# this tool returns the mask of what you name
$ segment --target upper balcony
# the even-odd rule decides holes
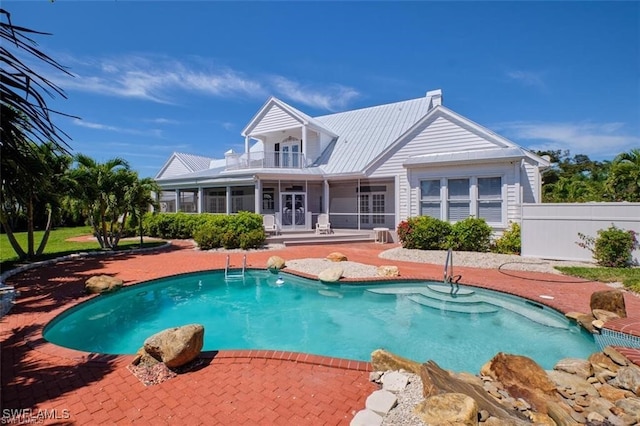
[[[306,167],[305,155],[299,152],[285,151],[256,151],[248,153],[225,153],[226,165],[226,170],[250,169],[271,168],[300,169]]]

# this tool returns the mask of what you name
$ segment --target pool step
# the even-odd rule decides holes
[[[421,294],[407,296],[408,299],[418,304],[436,309],[452,312],[470,314],[477,314],[494,313],[500,309],[493,305],[480,301],[474,301],[470,302],[454,300],[445,300],[429,297]]]
[[[541,305],[532,302],[518,301],[511,301],[500,298],[489,298],[482,296],[481,298],[486,302],[513,312],[539,324],[550,327],[562,329],[569,329],[569,323],[565,317],[561,316],[556,316],[546,308]]]

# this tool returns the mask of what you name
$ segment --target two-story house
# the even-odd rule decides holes
[[[471,216],[484,218],[497,231],[503,230],[512,221],[519,221],[521,203],[535,203],[541,200],[541,170],[549,166],[549,162],[495,133],[442,106],[442,90],[434,90],[419,98],[316,117],[312,117],[276,98],[270,98],[242,130],[245,141],[244,152],[229,151],[219,160],[174,152],[155,177],[162,190],[161,211],[205,212],[229,214],[246,211],[275,215],[283,232],[313,229],[319,213],[329,213],[332,228],[369,229],[384,227],[394,230],[399,222],[411,216],[430,215],[444,220],[455,221]]]

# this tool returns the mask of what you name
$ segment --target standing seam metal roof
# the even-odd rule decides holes
[[[372,161],[394,142],[429,111],[430,98],[424,97],[405,101],[317,117],[314,118],[339,136],[323,154],[318,163],[326,173],[348,173],[362,171]]]

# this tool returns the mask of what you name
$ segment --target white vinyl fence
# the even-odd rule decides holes
[[[618,229],[633,230],[640,235],[640,203],[545,203],[543,204],[523,204],[522,209],[521,236],[523,257],[535,257],[558,260],[593,261],[592,253],[588,250],[577,245],[583,241],[578,237],[578,233],[596,238],[598,230],[609,228],[613,223]],[[634,250],[633,256],[636,261],[640,260],[640,250]]]

